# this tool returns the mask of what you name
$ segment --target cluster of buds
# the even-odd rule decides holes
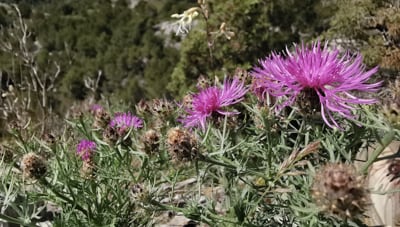
[[[159,129],[164,127],[166,122],[173,119],[173,114],[175,110],[175,104],[170,101],[166,99],[154,99],[150,101],[146,101],[142,100],[136,105],[136,110],[139,115],[151,119],[152,124],[149,126],[153,128]]]
[[[346,164],[333,163],[323,166],[315,176],[312,188],[312,195],[316,203],[323,211],[341,218],[356,218],[363,213],[366,206],[367,199],[366,198],[367,192],[364,183],[364,177],[357,175],[356,171],[354,167]]]
[[[28,153],[23,156],[21,162],[21,168],[25,176],[29,177],[27,178],[39,179],[45,176],[45,175],[47,171],[47,165],[43,158],[33,153]]]
[[[167,144],[169,153],[172,157],[174,161],[190,161],[198,157],[198,141],[193,134],[185,130],[179,129],[181,128],[176,127],[171,129],[167,132]]]
[[[169,101],[165,99],[154,99],[150,104],[150,113],[161,118],[164,118],[168,116],[173,113],[174,109],[174,105]]]

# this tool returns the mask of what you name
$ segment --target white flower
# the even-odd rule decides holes
[[[197,17],[199,13],[198,12],[197,10],[200,9],[197,7],[193,7],[189,9],[184,11],[182,14],[174,14],[170,16],[173,18],[181,18],[176,22],[178,25],[178,26],[176,34],[177,35],[181,33],[184,34],[188,33],[191,28],[193,18]]]

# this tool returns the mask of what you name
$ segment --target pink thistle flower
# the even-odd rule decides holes
[[[275,53],[263,60],[260,60],[261,67],[255,67],[252,73],[253,79],[253,90],[261,100],[265,99],[267,93],[276,97],[280,103],[276,107],[277,113],[285,107],[293,104],[302,92],[306,94],[312,92],[319,100],[320,109],[323,120],[331,128],[335,127],[340,128],[334,117],[334,112],[346,118],[351,119],[355,117],[352,112],[354,104],[371,104],[377,101],[374,99],[369,99],[359,98],[350,93],[354,91],[373,92],[377,91],[382,82],[367,84],[367,80],[379,69],[377,67],[365,72],[365,66],[362,62],[363,58],[359,53],[351,57],[348,53],[339,58],[339,51],[335,49],[331,51],[327,48],[327,42],[322,49],[319,40],[310,47],[302,45],[293,52],[286,50],[287,58]]]
[[[200,126],[204,131],[206,128],[206,119],[215,113],[228,116],[234,114],[238,114],[238,112],[230,112],[223,110],[223,106],[224,107],[240,102],[243,98],[247,91],[245,87],[243,82],[236,78],[235,77],[232,81],[224,80],[223,87],[212,86],[204,89],[199,92],[200,93],[194,95],[191,104],[191,108],[186,109],[187,114],[182,120],[185,127],[193,127]]]
[[[81,157],[83,161],[90,161],[92,154],[96,148],[96,143],[92,141],[83,139],[84,140],[81,140],[77,146],[77,154]]]
[[[116,113],[114,117],[111,121],[109,125],[110,127],[118,129],[120,135],[132,128],[136,128],[135,129],[143,127],[143,120],[138,117],[133,115],[130,113]]]

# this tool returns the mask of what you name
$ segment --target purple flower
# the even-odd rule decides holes
[[[119,133],[123,134],[124,133],[131,128],[135,128],[135,129],[143,127],[143,121],[139,117],[135,116],[130,113],[116,113],[114,117],[111,121],[110,123],[110,127],[115,128],[119,130]]]
[[[90,106],[90,108],[89,112],[95,116],[101,117],[100,116],[105,113],[104,109],[101,105],[97,104],[94,104]]]
[[[94,104],[90,106],[90,110],[94,112],[101,111],[103,110],[103,107],[101,105],[97,104]]]
[[[77,146],[77,154],[81,157],[83,161],[89,161],[91,158],[92,154],[96,148],[96,143],[92,141],[83,139],[84,140],[81,140]]]
[[[230,112],[223,110],[223,106],[224,107],[240,102],[243,98],[247,91],[245,87],[243,82],[236,78],[231,81],[225,80],[222,88],[216,86],[212,86],[201,90],[198,94],[194,95],[191,104],[191,108],[186,109],[187,114],[182,120],[185,127],[190,127],[201,126],[204,131],[206,128],[206,119],[213,114],[216,113],[223,115],[227,115],[238,114],[238,112]]]
[[[275,53],[265,59],[260,61],[261,67],[255,67],[252,73],[253,79],[253,91],[257,94],[260,99],[264,99],[267,93],[276,97],[280,103],[276,107],[276,111],[279,111],[286,106],[293,104],[302,92],[307,93],[313,92],[319,101],[321,114],[323,119],[329,127],[334,128],[335,127],[340,128],[333,115],[334,112],[348,119],[355,118],[352,112],[354,104],[370,104],[376,102],[376,99],[367,99],[359,98],[350,93],[353,91],[374,92],[378,89],[382,82],[367,84],[367,80],[378,70],[377,67],[365,72],[365,66],[362,62],[363,58],[359,53],[351,57],[348,53],[340,57],[338,49],[329,50],[326,44],[322,49],[319,40],[310,47],[302,45],[293,52],[286,50],[287,58]]]

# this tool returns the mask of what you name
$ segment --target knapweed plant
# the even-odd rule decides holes
[[[14,139],[1,145],[1,220],[26,226],[33,226],[46,221],[55,226],[168,226],[174,225],[227,226],[364,226],[371,218],[372,194],[366,177],[381,153],[399,134],[398,122],[388,121],[375,104],[378,100],[377,94],[382,84],[375,76],[379,68],[367,69],[360,54],[342,53],[327,43],[317,42],[308,45],[304,43],[291,47],[284,53],[273,53],[256,63],[246,76],[228,75],[223,80],[208,83],[187,94],[184,99],[171,100],[157,99],[138,103],[135,109],[118,109],[105,103],[94,105],[77,118],[67,120],[64,128],[59,129],[55,135],[44,137],[28,126],[9,130]],[[183,13],[181,29],[185,31],[198,9]],[[389,166],[392,180],[399,178],[399,168],[393,163]],[[373,150],[362,159],[355,156],[367,149]],[[187,222],[178,224],[177,217],[184,217]]]

